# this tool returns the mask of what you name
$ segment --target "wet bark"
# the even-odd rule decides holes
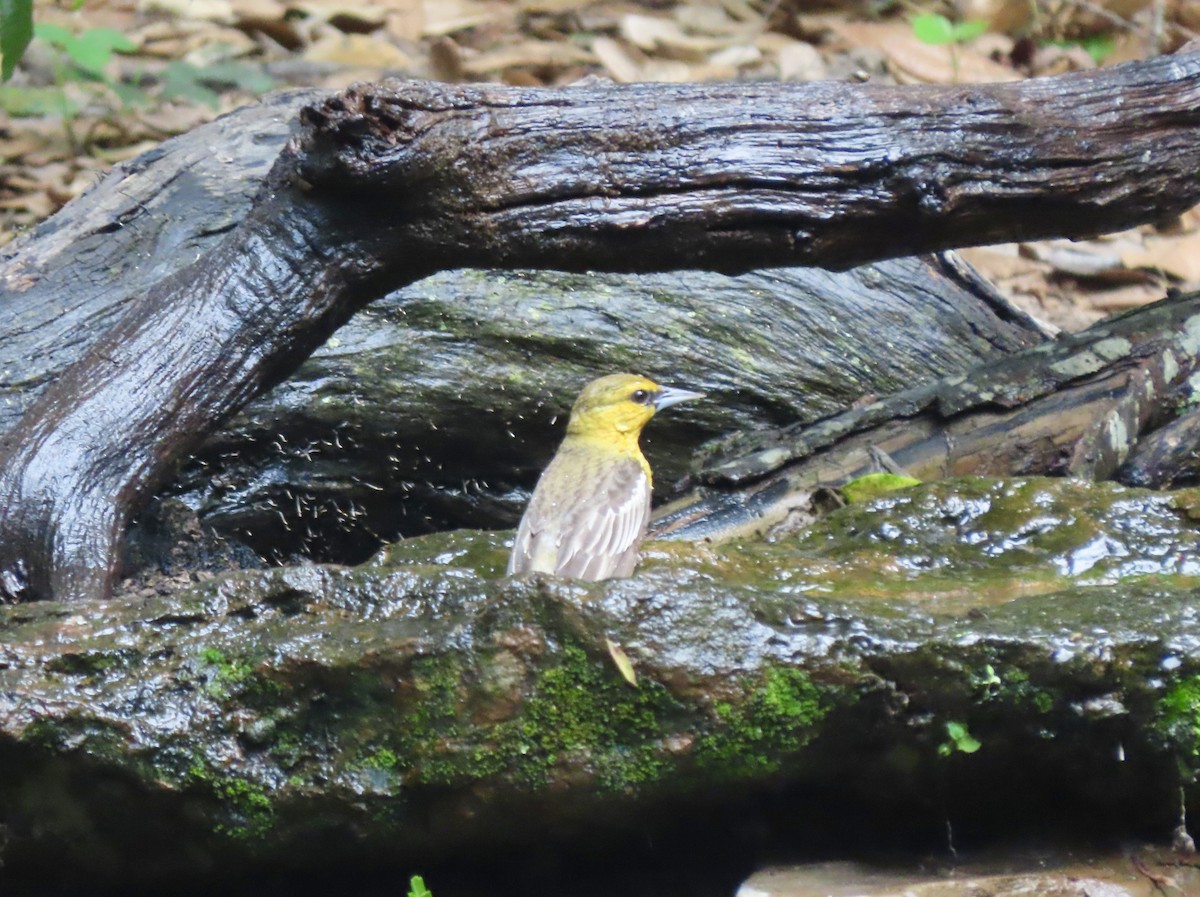
[[[955,372],[1042,340],[1043,332],[951,254],[884,261],[839,273],[810,268],[772,269],[733,277],[698,270],[641,275],[539,271],[488,272],[469,269],[440,273],[375,301],[293,374],[219,429],[165,489],[201,512],[199,523],[273,558],[304,557],[341,563],[358,562],[385,541],[445,527],[511,526],[559,437],[566,411],[581,384],[598,371],[635,368],[668,382],[701,385],[713,398],[687,415],[662,416],[643,441],[664,489],[684,474],[695,446],[717,435],[821,417],[862,399]],[[271,163],[293,131],[296,111],[325,94],[299,91],[274,95],[173,140],[124,166],[15,246],[6,247],[8,279],[0,307],[0,433],[10,430],[27,407],[147,289],[216,245],[246,214]],[[153,504],[137,519],[123,572],[162,564],[189,536],[173,506]],[[188,559],[187,567],[209,569],[226,561],[224,550]]]
[[[1001,476],[1043,474],[1102,479],[1115,476],[1138,486],[1148,479],[1143,461],[1157,457],[1193,424],[1189,416],[1148,436],[1146,449],[1135,450],[1144,433],[1169,421],[1172,404],[1200,367],[1200,292],[1168,299],[1076,334],[980,366],[968,374],[908,390],[810,425],[735,436],[716,447],[697,478],[705,485],[661,512],[654,531],[677,538],[733,537],[788,529],[811,520],[822,493],[855,478],[890,466],[923,480],[966,475]]]
[[[1083,236],[1184,210],[1200,196],[1194,173],[1200,161],[1200,53],[1013,85],[897,88],[838,84],[587,87],[556,91],[393,83],[353,89],[303,113],[304,127],[278,161],[251,212],[219,247],[153,287],[86,356],[49,387],[0,447],[0,589],[9,596],[88,597],[109,593],[126,520],[190,451],[227,416],[292,370],[359,307],[374,297],[439,269],[466,265],[652,271],[687,266],[734,272],[776,263],[836,266],[956,245],[1051,235]]]

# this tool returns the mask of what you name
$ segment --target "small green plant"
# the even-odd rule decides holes
[[[114,108],[114,99],[122,106],[146,105],[153,95],[146,85],[159,84],[156,94],[163,98],[205,103],[216,109],[219,105],[219,88],[232,87],[260,94],[274,86],[273,80],[259,69],[237,61],[221,61],[200,67],[178,60],[168,63],[158,75],[141,72],[124,79],[109,74],[114,54],[135,52],[138,47],[122,33],[108,28],[87,29],[77,34],[64,27],[49,23],[30,24],[30,35],[45,43],[52,51],[53,86],[0,85],[0,108],[13,115],[55,115],[62,116],[70,141],[78,146],[71,125],[84,107],[97,102],[103,107]],[[0,0],[0,56],[5,80],[29,42],[6,15],[6,6],[16,0]]]
[[[964,43],[982,35],[987,29],[987,20],[975,19],[955,23],[942,14],[925,14],[911,18],[911,24],[914,34],[921,42],[933,45],[954,45]]]
[[[1116,50],[1116,37],[1111,34],[1098,34],[1077,39],[1059,40],[1053,40],[1048,43],[1052,45],[1062,47],[1080,47],[1088,54],[1097,65],[1101,64]]]
[[[120,32],[109,28],[94,28],[83,31],[77,35],[62,26],[48,23],[38,23],[33,30],[34,36],[45,41],[60,52],[69,68],[56,71],[56,80],[68,80],[82,76],[98,81],[107,81],[105,70],[116,52],[133,52],[138,48],[131,40]],[[64,60],[60,59],[58,64],[62,65]]]
[[[227,86],[239,88],[256,94],[265,92],[274,86],[273,78],[251,65],[232,61],[217,62],[201,67],[180,61],[172,61],[163,69],[161,93],[164,98],[203,102],[216,109],[219,105],[219,94],[213,86]]]
[[[983,691],[984,695],[988,698],[992,698],[996,697],[1003,686],[1003,682],[991,664],[985,664],[981,675],[975,677],[975,683],[976,687]]]
[[[426,886],[422,876],[418,875],[411,876],[407,897],[432,897],[431,893]]]
[[[944,723],[948,739],[938,746],[938,756],[947,757],[956,751],[968,754],[974,753],[982,747],[982,743],[971,735],[964,723],[952,721]]]
[[[75,34],[59,25],[40,23],[32,27],[33,36],[47,44],[53,52],[52,67],[54,83],[51,87],[5,85],[0,90],[0,108],[14,115],[57,115],[62,117],[72,144],[78,144],[70,124],[86,103],[104,96],[111,90],[127,103],[131,98],[127,85],[123,85],[106,72],[116,52],[132,52],[137,46],[121,33],[109,28],[91,29]],[[16,60],[7,52],[4,58],[5,71],[10,59]]]
[[[958,53],[957,49],[960,45],[980,36],[987,30],[988,24],[986,20],[974,19],[961,22],[953,22],[944,15],[933,13],[915,16],[910,21],[914,36],[923,43],[934,45],[944,45],[949,47],[954,80],[958,82]]]

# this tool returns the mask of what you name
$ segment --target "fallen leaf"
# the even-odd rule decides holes
[[[1158,284],[1149,283],[1145,284],[1135,284],[1094,292],[1087,295],[1086,300],[1093,308],[1106,314],[1143,306],[1159,300],[1163,297],[1163,288]]]
[[[729,67],[734,70],[753,65],[761,61],[763,57],[762,52],[754,45],[744,46],[731,46],[712,54],[709,58],[709,64],[713,66]]]
[[[637,60],[617,41],[607,36],[600,36],[593,40],[591,50],[611,78],[618,83],[631,83],[641,80],[641,63]]]
[[[321,62],[354,67],[398,71],[412,71],[416,64],[413,58],[382,37],[362,34],[339,34],[328,35],[305,49],[301,57],[311,62]]]
[[[423,35],[426,21],[425,17],[424,4],[419,0],[397,0],[388,9],[384,27],[387,33],[394,38],[401,41],[416,41]]]
[[[877,49],[885,54],[891,70],[902,83],[974,83],[1021,80],[1020,73],[973,50],[970,43],[956,46],[927,44],[918,40],[907,23],[899,22],[878,23],[842,22],[833,24],[833,30],[840,40],[852,47]]]
[[[1183,235],[1167,237],[1147,236],[1142,247],[1131,247],[1121,253],[1121,260],[1128,268],[1143,268],[1160,271],[1182,281],[1200,281],[1200,231]]]
[[[312,19],[335,23],[336,27],[347,32],[360,33],[371,31],[382,27],[387,13],[386,7],[365,3],[348,3],[343,0],[307,0],[288,4],[288,10],[293,13],[298,12]]]
[[[825,63],[817,49],[807,42],[792,40],[777,52],[777,61],[780,79],[784,81],[814,81],[826,79],[828,75]]]
[[[140,0],[137,7],[138,11],[147,14],[164,14],[175,18],[223,22],[228,23],[234,20],[234,6],[231,0]]]
[[[618,670],[629,685],[634,687],[638,685],[636,672],[632,663],[628,656],[621,646],[610,639],[606,637],[605,642],[608,652]]]
[[[434,42],[429,48],[429,59],[433,75],[436,79],[449,82],[458,82],[464,80],[463,55],[461,49],[453,39],[447,36],[443,36]]]
[[[505,9],[497,4],[487,3],[476,0],[424,0],[423,5],[424,28],[422,33],[426,36],[439,36],[487,24],[492,24],[500,22],[507,18],[511,19],[517,12],[514,8]]]
[[[504,46],[463,60],[463,69],[466,73],[475,75],[498,71],[517,66],[562,66],[586,63],[594,63],[596,59],[592,52],[569,43],[531,40]]]

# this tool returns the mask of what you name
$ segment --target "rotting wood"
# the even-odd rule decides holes
[[[688,266],[735,272],[778,263],[836,266],[958,245],[1054,235],[1081,236],[1178,213],[1200,199],[1200,54],[1191,53],[1085,73],[1004,85],[887,87],[839,84],[650,85],[549,90],[397,83],[354,88],[306,112],[303,129],[277,163],[252,212],[217,249],[153,287],[87,355],[58,379],[0,444],[0,592],[10,597],[101,598],[111,591],[126,521],[187,453],[230,414],[293,369],[359,307],[377,295],[438,269],[467,265],[646,271]]]

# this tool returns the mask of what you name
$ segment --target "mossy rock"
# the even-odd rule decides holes
[[[649,543],[635,577],[602,584],[502,575],[509,534],[466,531],[406,540],[359,567],[309,566],[234,573],[174,595],[95,605],[40,604],[0,608],[0,762],[0,823],[6,828],[8,869],[65,880],[110,876],[149,851],[156,862],[135,867],[143,883],[161,881],[167,870],[310,868],[322,843],[321,863],[377,861],[382,849],[397,867],[456,852],[619,838],[632,824],[661,828],[698,807],[721,807],[759,789],[793,789],[831,819],[846,804],[873,806],[885,817],[929,811],[954,814],[974,800],[1002,808],[1039,783],[1093,813],[1114,812],[1116,828],[1167,818],[1200,767],[1200,627],[1194,609],[1198,529],[1173,495],[1060,480],[966,480],[917,486],[838,511],[807,530],[768,544]],[[140,819],[151,812],[174,821],[169,832],[144,824],[107,826],[107,818]],[[637,672],[634,687],[612,661],[609,644],[618,644]]]

